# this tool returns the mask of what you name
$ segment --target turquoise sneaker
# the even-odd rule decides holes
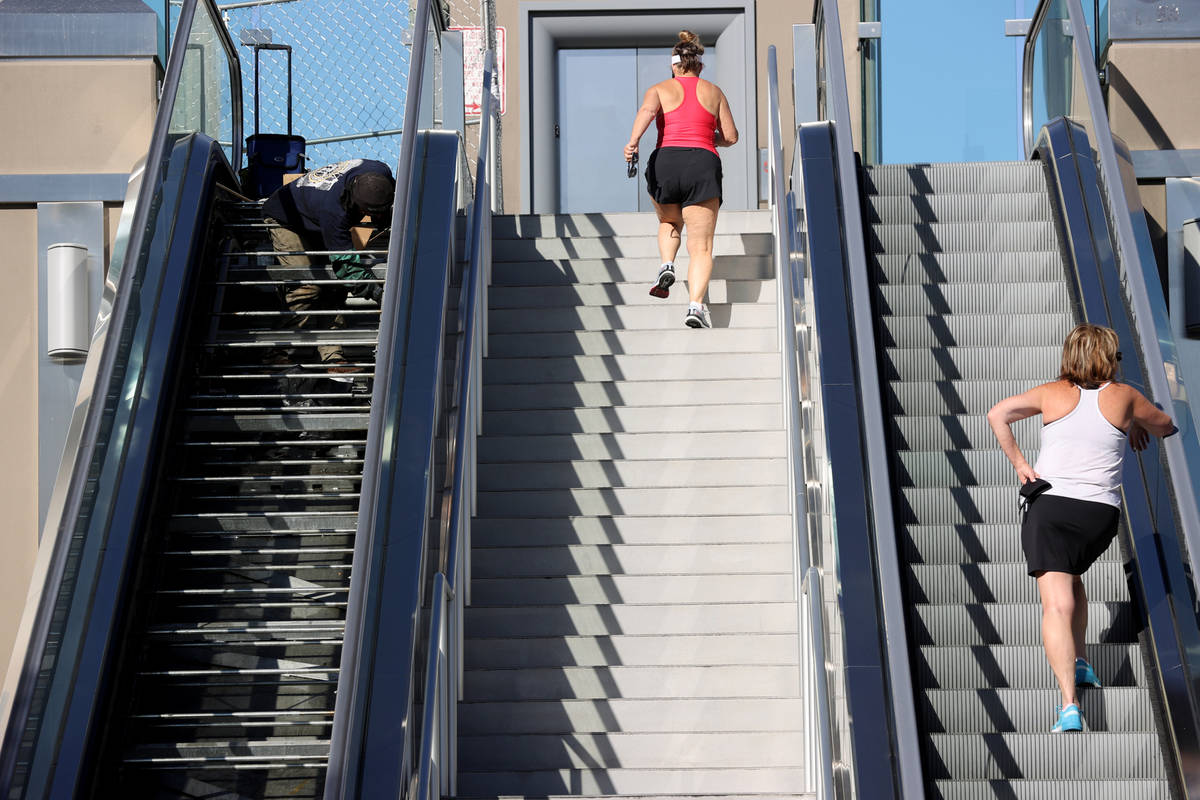
[[[1079,732],[1083,730],[1081,714],[1078,705],[1074,704],[1070,704],[1064,707],[1058,707],[1057,712],[1057,720],[1051,729],[1051,733],[1075,732]]]
[[[1092,667],[1085,658],[1077,658],[1075,664],[1075,682],[1077,686],[1088,686],[1096,688],[1101,688],[1101,684]]]

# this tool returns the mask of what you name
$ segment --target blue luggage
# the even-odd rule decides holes
[[[246,139],[247,167],[243,181],[245,191],[252,197],[260,198],[268,196],[282,186],[284,174],[304,172],[306,142],[303,137],[292,134],[292,53],[290,45],[263,43],[253,45],[255,81],[254,89],[255,133]],[[269,133],[260,133],[259,61],[260,53],[263,49],[286,51],[287,57],[287,134]]]

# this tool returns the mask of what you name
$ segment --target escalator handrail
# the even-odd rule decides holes
[[[63,455],[64,466],[60,470],[50,499],[29,596],[22,617],[0,701],[0,790],[5,795],[13,778],[19,744],[28,722],[34,686],[43,662],[54,611],[63,581],[71,542],[81,514],[105,414],[105,403],[91,400],[104,398],[95,391],[112,383],[121,346],[121,333],[128,323],[134,282],[153,232],[149,228],[156,195],[161,192],[171,138],[170,125],[188,48],[179,46],[170,52],[154,125],[129,228],[129,238],[120,263],[114,264],[105,282],[105,298],[111,297],[111,315],[98,317],[85,364]],[[233,112],[235,158],[240,158],[241,109],[240,61],[225,26],[216,25],[221,42],[231,63],[230,76]],[[214,0],[183,0],[175,40],[188,42],[197,10],[202,5],[213,21],[222,19]]]
[[[1197,504],[1200,450],[1161,290],[1151,295],[1147,274],[1157,275],[1157,264],[1128,152],[1122,143],[1119,157],[1089,45],[1090,37],[1080,0],[1041,0],[1025,40],[1023,79],[1023,118],[1029,151],[1033,98],[1034,62],[1037,38],[1053,4],[1065,1],[1068,12],[1068,22],[1099,163],[1100,182],[1113,235],[1113,241],[1145,369],[1146,395],[1164,409],[1170,409],[1180,432],[1162,441],[1170,481],[1192,575],[1200,575],[1200,508]],[[1175,377],[1167,377],[1169,367]]]
[[[833,800],[833,736],[825,668],[825,632],[819,568],[813,566],[814,556],[808,533],[810,509],[807,502],[806,455],[802,438],[801,405],[803,401],[800,371],[808,364],[807,353],[801,353],[798,341],[802,319],[798,319],[796,306],[805,302],[802,283],[798,287],[791,254],[796,225],[791,195],[785,191],[776,47],[768,47],[768,165],[775,268],[777,279],[777,308],[784,382],[785,425],[788,435],[788,489],[792,515],[793,565],[797,588],[800,668],[806,679],[803,686],[807,745],[804,764],[805,789],[813,792],[817,800]],[[805,373],[803,384],[809,385],[809,376]]]
[[[894,729],[895,762],[901,796],[914,799],[924,797],[924,789],[903,596],[888,463],[889,447],[884,425],[883,396],[880,382],[865,242],[861,224],[861,202],[851,128],[851,121],[840,16],[837,0],[816,0],[813,15],[825,53],[826,88],[823,118],[833,122],[838,190],[844,215],[844,237],[862,414],[863,452],[868,476],[870,506],[878,571],[878,587],[886,655]]]

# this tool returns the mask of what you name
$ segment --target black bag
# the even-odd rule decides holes
[[[1019,489],[1020,498],[1018,502],[1018,508],[1023,511],[1027,512],[1033,500],[1052,487],[1052,485],[1044,479],[1039,478],[1034,480],[1023,483]]]
[[[255,65],[254,107],[255,113],[255,133],[246,139],[247,167],[243,182],[245,191],[251,196],[257,198],[265,197],[282,187],[284,174],[304,172],[306,142],[304,138],[292,134],[292,79],[291,46],[282,44],[253,44]],[[260,133],[259,70],[259,57],[261,49],[282,50],[287,54],[288,83],[287,92],[287,134]]]
[[[634,153],[630,161],[626,162],[627,168],[627,177],[634,178],[637,176],[638,154]]]

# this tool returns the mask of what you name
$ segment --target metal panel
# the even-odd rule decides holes
[[[1135,172],[1139,180],[1150,179],[1200,177],[1200,149],[1186,149],[1182,150],[1142,150],[1130,151]]]
[[[637,56],[633,49],[563,49],[558,51],[557,117],[555,131],[559,168],[559,213],[571,213],[637,210],[637,182],[626,177],[621,150],[627,139],[627,127],[637,103]],[[643,151],[643,160],[650,154]]]
[[[811,24],[797,24],[793,26],[793,96],[794,122],[796,126],[806,122],[815,122],[818,118],[817,106],[816,43],[816,26]]]
[[[1143,0],[1108,0],[1108,40],[1186,39],[1200,36],[1200,0],[1173,0],[1169,2],[1147,2]]]
[[[52,243],[75,242],[88,247],[90,317],[95,318],[103,285],[105,242],[103,206],[102,202],[52,202],[37,204],[38,244],[38,459],[38,529],[40,534],[58,470],[84,367],[84,359],[66,359],[47,356],[46,311],[48,307],[46,250]]]
[[[0,175],[0,204],[30,204],[42,202],[77,202],[94,201],[118,203],[124,199],[129,178],[127,173],[98,173],[94,174],[28,174]]]
[[[159,53],[159,25],[157,15],[140,0],[9,0],[0,4],[0,57],[157,57]]]

